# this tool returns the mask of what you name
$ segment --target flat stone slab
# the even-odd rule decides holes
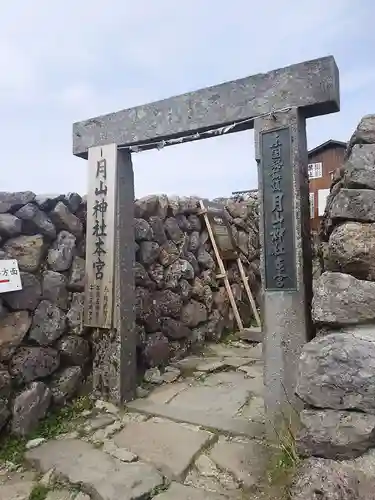
[[[166,385],[157,388],[153,390],[151,394],[147,397],[147,401],[159,404],[165,404],[170,402],[173,398],[187,389],[188,389],[189,385],[183,382],[177,382],[170,384]]]
[[[239,347],[230,345],[216,344],[208,344],[207,348],[207,352],[212,356],[213,354],[220,357],[237,357],[258,360],[262,359],[262,344],[258,344],[257,346],[253,347]]]
[[[57,476],[66,479],[73,485],[80,485],[82,490],[94,498],[109,500],[132,500],[141,499],[148,495],[157,487],[163,484],[163,479],[159,472],[151,465],[139,462],[131,463],[124,463],[99,450],[90,444],[80,440],[72,439],[64,440],[51,440],[26,453],[26,459],[40,471],[45,473],[53,467]]]
[[[33,481],[21,481],[17,482],[11,482],[0,485],[0,500],[28,500],[31,492],[35,484]]]
[[[213,437],[210,432],[193,427],[158,418],[153,418],[144,422],[136,422],[128,424],[121,432],[114,437],[115,444],[120,448],[124,448],[134,453],[144,460],[152,463],[171,479],[180,479],[191,463],[196,455]]]
[[[175,407],[165,404],[157,404],[140,399],[127,404],[127,408],[149,415],[164,417],[176,422],[187,423],[204,427],[215,432],[228,433],[237,436],[258,437],[262,437],[264,433],[264,425],[260,423],[251,421],[245,418],[239,417],[235,417],[186,408]]]
[[[161,493],[154,498],[154,500],[224,500],[229,498],[220,494],[214,493],[209,492],[205,490],[183,485],[173,482],[168,490]]]
[[[220,437],[219,441],[215,444],[209,454],[210,458],[216,463],[218,467],[229,472],[240,482],[246,487],[252,487],[260,481],[265,478],[266,468],[268,457],[268,451],[265,445],[250,440],[238,441]]]

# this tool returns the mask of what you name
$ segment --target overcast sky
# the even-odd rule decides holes
[[[375,32],[374,28],[375,4],[372,0],[261,1],[241,0],[101,0],[15,0],[1,4],[2,27],[0,33],[0,130],[1,144],[0,191],[30,190],[40,193],[86,192],[86,161],[72,156],[72,123],[81,120],[193,90],[323,56],[334,55],[340,70],[341,86],[341,113],[308,120],[308,143],[311,148],[329,139],[347,140],[363,115],[375,112]],[[189,195],[194,194],[212,197],[229,195],[232,191],[257,187],[252,131],[231,135],[134,155],[136,197],[156,193]]]

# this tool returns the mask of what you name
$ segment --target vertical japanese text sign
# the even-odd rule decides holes
[[[264,241],[265,285],[265,290],[294,291],[297,286],[296,257],[295,252],[295,216],[294,205],[293,172],[291,154],[291,138],[289,127],[273,131],[266,131],[261,133],[261,156],[263,195]]]
[[[86,271],[85,304],[84,322],[85,326],[110,329],[112,325],[113,308],[114,262],[115,227],[116,213],[116,185],[117,147],[116,143],[90,148],[88,155],[89,177],[89,187],[87,199]]]

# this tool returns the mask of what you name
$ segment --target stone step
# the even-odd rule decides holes
[[[262,438],[264,431],[264,424],[247,420],[249,419],[214,413],[206,413],[202,411],[164,404],[153,403],[146,400],[136,400],[127,404],[127,408],[147,415],[163,417],[171,420],[177,422],[187,423],[203,427],[214,432],[227,433],[237,436],[244,436],[252,438]]]
[[[264,335],[261,327],[248,327],[250,328],[245,328],[236,333],[236,337],[242,340],[245,340],[251,342],[255,342],[259,343],[263,342]]]
[[[116,500],[130,500],[143,499],[151,494],[157,488],[163,486],[164,480],[162,476],[152,465],[140,462],[125,463],[96,448],[89,443],[76,439],[62,439],[49,441],[27,452],[24,458],[40,472],[45,473],[54,467],[56,476],[67,480],[70,484],[80,486],[83,491],[95,499]]]

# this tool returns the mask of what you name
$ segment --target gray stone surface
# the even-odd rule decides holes
[[[212,439],[213,435],[206,431],[175,423],[170,421],[157,418],[153,418],[145,422],[136,422],[128,424],[114,439],[116,445],[120,448],[124,448],[134,453],[143,459],[156,465],[165,474],[171,479],[180,479],[189,466],[200,449],[206,445]],[[175,446],[178,441],[178,447]]]
[[[154,403],[145,399],[141,399],[127,404],[130,409],[138,411],[147,415],[154,415],[172,420],[176,422],[185,422],[212,430],[216,432],[227,433],[237,436],[256,437],[262,437],[264,433],[264,425],[257,422],[251,422],[249,419],[210,412],[206,412],[188,407],[172,406],[169,404],[160,404]]]
[[[161,493],[156,496],[154,500],[220,500],[225,500],[227,497],[217,493],[211,492],[201,489],[196,488],[189,486],[185,486],[175,482],[172,482],[168,490]]]
[[[219,441],[213,447],[208,456],[223,470],[229,471],[235,478],[245,486],[249,488],[255,485],[263,477],[265,469],[269,459],[267,448],[263,445],[251,440],[232,440],[220,436]]]
[[[375,191],[371,189],[350,189],[342,188],[334,198],[329,211],[329,216],[333,219],[340,219],[358,221],[371,222],[375,222]]]
[[[41,382],[33,382],[15,398],[13,405],[11,427],[14,434],[25,436],[36,429],[38,423],[46,414],[50,404],[51,398],[51,392],[45,384]]]
[[[59,272],[68,270],[70,268],[74,254],[74,250],[76,242],[76,237],[68,231],[63,230],[58,233],[57,238],[52,246],[49,250],[48,255],[48,263],[51,269]]]
[[[90,347],[89,342],[85,339],[76,335],[66,335],[57,343],[57,347],[60,353],[63,362],[70,365],[74,365],[81,366],[85,365],[90,358]]]
[[[312,317],[316,323],[335,325],[343,325],[365,323],[375,319],[375,309],[373,306],[375,299],[375,283],[358,279],[348,274],[326,271],[316,280],[312,305]]]
[[[35,310],[41,298],[42,292],[40,283],[37,277],[30,273],[24,272],[20,272],[20,274],[22,285],[22,290],[1,294],[4,301],[11,309],[16,310],[21,310],[26,309],[31,311]]]
[[[304,410],[300,415],[301,421],[303,428],[297,439],[297,443],[298,451],[301,456],[314,456],[333,459],[347,459],[354,458],[364,453],[366,450],[375,445],[375,416],[365,413],[349,411],[321,410]]]
[[[72,262],[72,266],[70,271],[69,284],[69,289],[73,291],[80,292],[84,292],[85,269],[85,261],[82,257],[75,256]]]
[[[66,287],[67,285],[67,278],[63,274],[50,270],[48,270],[43,273],[42,288],[42,294],[44,299],[46,299],[60,308],[66,310],[68,306],[68,292]]]
[[[28,500],[35,484],[34,481],[28,479],[24,480],[21,477],[18,481],[14,481],[3,484],[0,485],[0,500]]]
[[[17,211],[15,215],[23,221],[23,230],[28,233],[32,234],[39,233],[48,238],[52,240],[56,237],[56,230],[54,225],[50,219],[38,206],[33,203],[28,203]]]
[[[50,212],[50,216],[56,227],[60,231],[64,230],[71,233],[78,238],[82,235],[83,231],[83,227],[82,223],[79,218],[72,214],[68,208],[64,203],[60,201],[56,205],[52,211]]]
[[[16,311],[8,314],[0,320],[0,361],[8,361],[16,349],[21,343],[28,331],[31,325],[31,318],[28,311]]]
[[[252,118],[288,106],[300,106],[307,117],[339,111],[339,74],[334,58],[330,56],[298,64],[211,87],[165,100],[110,114],[74,124],[73,129],[73,151],[75,155],[87,157],[87,151],[89,147],[113,142],[121,146],[182,135],[188,132],[194,133],[203,129],[227,125],[229,121],[239,121]],[[167,121],[162,118],[170,113],[171,119]],[[249,121],[249,129],[254,124]],[[202,103],[198,107],[195,103]]]
[[[17,217],[11,214],[0,214],[0,235],[6,237],[6,238],[18,236],[22,230],[22,221]]]
[[[66,327],[66,315],[61,309],[53,304],[48,300],[42,300],[38,306],[34,313],[32,324],[29,335],[29,338],[41,345],[50,345],[62,335]]]
[[[20,271],[33,272],[37,271],[44,255],[45,246],[43,236],[39,234],[30,236],[21,235],[10,239],[2,246],[7,255],[9,259],[17,259]]]
[[[24,205],[31,202],[35,199],[35,194],[30,191],[25,191],[23,192],[1,192],[0,197],[0,213],[12,212],[13,213]]]
[[[277,129],[289,127],[291,143],[287,142],[282,149],[290,149],[290,156],[286,160],[290,166],[289,179],[293,201],[292,219],[285,226],[289,248],[288,255],[283,256],[286,268],[285,275],[295,275],[297,286],[290,285],[290,290],[280,288],[279,293],[265,289],[262,299],[262,329],[264,337],[263,345],[264,361],[265,406],[267,410],[267,427],[271,439],[275,434],[275,429],[284,418],[291,405],[298,405],[295,396],[295,388],[298,358],[303,345],[312,337],[311,311],[308,306],[312,296],[312,273],[310,235],[310,220],[308,194],[306,122],[304,113],[298,107],[258,118],[255,122],[255,148],[258,167],[258,175],[259,193],[263,192],[265,158],[261,158],[264,152],[262,134],[274,131],[273,136],[276,141]],[[260,203],[260,225],[259,236],[260,242],[264,238],[272,209],[261,196]],[[262,282],[266,284],[266,260],[273,259],[268,244],[261,247],[261,268]],[[283,176],[288,174],[288,170],[284,169]],[[324,85],[324,79],[317,85]],[[269,234],[265,237],[270,238]]]
[[[315,339],[304,346],[299,362],[298,379],[296,391],[300,398],[310,405],[319,408],[327,408],[341,410],[359,410],[375,414],[375,338],[371,333],[359,330],[351,333],[333,333],[323,337]]]
[[[363,116],[360,122],[352,136],[350,140],[350,147],[354,144],[358,144],[363,147],[367,144],[375,144],[375,114],[369,114],[364,116]]]
[[[53,374],[51,381],[49,386],[52,394],[53,402],[59,406],[64,404],[75,395],[78,390],[83,379],[83,372],[81,367],[77,366],[71,366]]]
[[[49,376],[59,367],[60,359],[59,354],[56,350],[49,347],[43,347],[25,346],[19,348],[13,356],[9,364],[9,370],[12,376],[16,378],[19,381],[28,382]]]
[[[336,227],[332,232],[330,236],[328,246],[324,256],[324,267],[326,271],[338,271],[349,274],[359,279],[375,281],[375,224],[354,222],[345,222]]]
[[[365,500],[365,498],[359,496],[358,487],[358,478],[355,473],[341,464],[332,460],[317,458],[312,458],[303,462],[298,470],[291,489],[290,496],[290,500],[317,500],[318,498],[330,500]],[[370,500],[371,496],[366,499]]]
[[[157,487],[161,485],[163,481],[161,475],[150,465],[138,462],[127,464],[111,457],[106,453],[83,441],[65,439],[67,440],[50,441],[26,453],[26,459],[36,466],[38,470],[44,473],[54,467],[57,476],[67,478],[72,485],[80,486],[83,491],[94,498],[110,500],[135,500],[145,498]]]

